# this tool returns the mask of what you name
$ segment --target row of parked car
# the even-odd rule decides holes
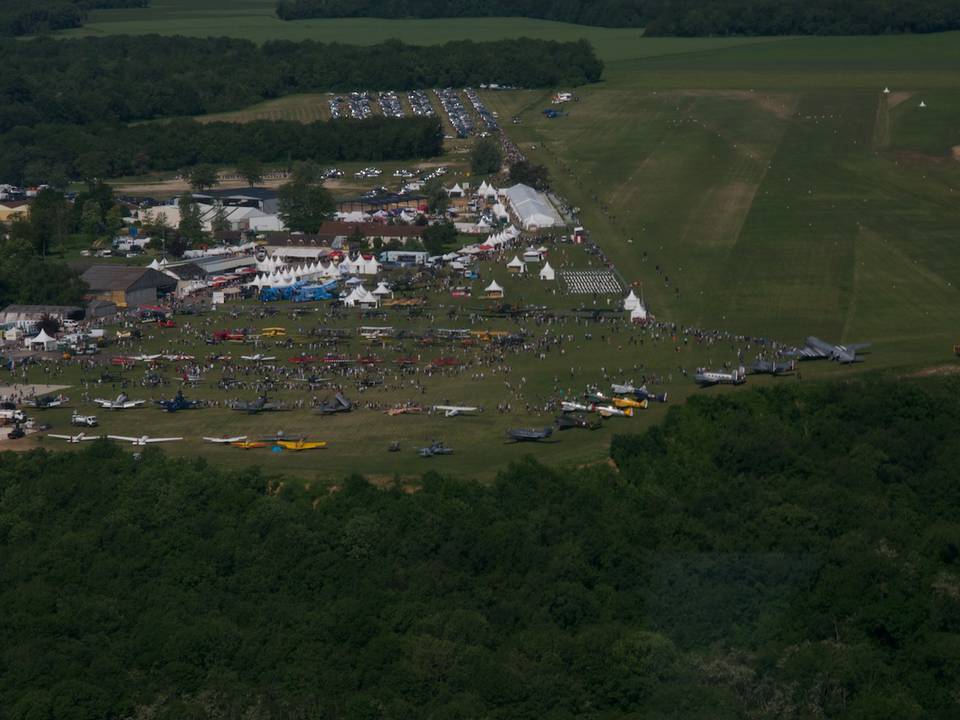
[[[434,90],[458,137],[463,138],[469,137],[473,133],[475,126],[473,119],[464,106],[457,91],[452,88]]]
[[[414,115],[422,117],[431,117],[435,115],[435,111],[427,93],[421,90],[412,90],[407,95]]]
[[[495,116],[484,104],[475,90],[471,88],[465,88],[464,92],[488,132],[496,132],[499,128],[497,120]]]
[[[404,112],[398,95],[393,91],[384,92],[379,95],[379,103],[384,116],[390,118],[400,118],[404,117]]]

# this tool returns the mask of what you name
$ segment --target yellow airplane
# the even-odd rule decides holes
[[[290,441],[278,441],[276,444],[290,451],[301,451],[317,449],[324,449],[328,444],[324,441],[309,442],[301,439],[302,440]]]
[[[648,406],[648,400],[646,399],[639,401],[629,398],[614,398],[613,401],[614,406],[620,408],[633,408],[646,409]]]
[[[266,337],[272,337],[285,336],[287,332],[286,328],[280,327],[271,327],[263,329],[261,334]]]
[[[264,442],[250,441],[240,441],[229,443],[234,447],[248,450],[251,449],[266,447],[267,444]]]

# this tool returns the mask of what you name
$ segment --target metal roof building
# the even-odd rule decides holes
[[[177,282],[174,278],[150,268],[119,265],[96,265],[89,268],[80,277],[89,287],[88,298],[113,302],[120,308],[155,303],[159,295],[176,290]]]

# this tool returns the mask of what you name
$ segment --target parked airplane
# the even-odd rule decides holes
[[[506,432],[508,438],[516,442],[534,442],[548,439],[552,436],[553,430],[551,427],[545,427],[540,429],[528,428],[508,429]]]
[[[639,400],[635,400],[631,398],[618,398],[613,398],[613,406],[620,408],[627,408],[646,409],[649,403],[647,399]]]
[[[639,400],[643,400],[654,401],[663,403],[667,403],[667,393],[655,394],[648,391],[645,385],[639,388],[635,388],[632,384],[612,384],[612,390],[615,394],[624,395],[633,395]]]
[[[246,450],[266,447],[267,443],[259,441],[253,441],[245,440],[231,443],[231,446]]]
[[[47,437],[49,437],[66,440],[68,443],[75,444],[85,441],[95,441],[104,437],[101,435],[91,435],[89,436],[82,432],[76,435],[48,434]]]
[[[24,404],[35,409],[48,409],[60,407],[69,401],[68,397],[61,395],[45,395],[25,402]]]
[[[180,441],[184,439],[181,437],[157,438],[151,438],[147,436],[134,437],[124,436],[108,435],[107,438],[114,440],[129,442],[136,446],[145,446],[148,444],[165,442]]]
[[[203,437],[204,441],[217,444],[231,444],[246,441],[248,436],[244,436],[224,437],[217,438],[211,437]]]
[[[155,400],[154,403],[160,406],[166,411],[172,413],[179,410],[192,409],[196,409],[203,406],[202,401],[196,400],[187,400],[179,389],[176,394],[172,399],[166,400]]]
[[[571,401],[561,401],[561,409],[564,413],[575,412],[594,412],[594,406]]]
[[[242,355],[241,358],[243,360],[255,362],[260,362],[275,361],[277,357],[273,356],[268,356],[258,353],[254,355]]]
[[[728,372],[724,371],[709,371],[701,368],[697,370],[694,376],[695,382],[702,387],[707,387],[719,384],[727,384],[738,385],[746,382],[746,370],[741,366],[736,370]]]
[[[436,405],[432,407],[434,411],[443,413],[445,417],[454,417],[462,415],[474,414],[481,411],[478,407],[468,406],[458,406]]]
[[[795,361],[782,362],[778,362],[774,360],[766,360],[758,357],[751,365],[750,370],[751,374],[768,374],[776,376],[787,374],[795,370]]]
[[[288,409],[279,404],[268,400],[267,395],[261,395],[256,400],[250,401],[239,401],[232,404],[230,409],[246,412],[250,414],[256,414],[261,412],[280,411]]]
[[[337,393],[333,400],[325,400],[316,410],[317,414],[326,415],[342,412],[350,412],[352,409],[352,402],[347,399],[341,394]]]
[[[281,440],[277,442],[277,444],[287,450],[294,451],[302,451],[326,448],[327,444],[325,441],[307,441],[304,439],[300,439],[296,440]]]
[[[794,350],[789,354],[797,356],[801,359],[818,359],[827,358],[842,363],[860,362],[862,359],[857,352],[870,347],[870,343],[864,343],[845,345],[835,345],[810,335],[804,341],[804,346]]]
[[[453,449],[448,447],[441,441],[433,441],[429,446],[418,449],[418,454],[422,457],[431,457],[437,455],[449,455],[453,453]]]
[[[586,417],[578,415],[560,415],[555,421],[559,431],[578,428],[582,429],[595,430],[601,427],[600,422],[591,422]]]
[[[632,417],[634,413],[634,409],[629,407],[624,409],[621,409],[611,405],[602,406],[598,405],[594,406],[594,410],[603,417]]]
[[[132,360],[148,362],[153,362],[158,360],[162,358],[162,354],[140,354],[142,355],[130,356]]]
[[[115,410],[129,409],[139,407],[144,405],[146,401],[140,400],[131,401],[125,393],[121,393],[115,400],[95,399],[94,403],[103,408]]]

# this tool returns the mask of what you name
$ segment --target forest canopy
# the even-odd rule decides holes
[[[191,120],[176,120],[130,125],[110,123],[79,125],[58,124],[16,128],[0,136],[0,177],[22,185],[78,179],[93,181],[113,177],[182,169],[199,163],[234,164],[243,159],[252,159],[266,163],[289,163],[301,160],[313,160],[317,162],[407,160],[435,157],[443,153],[443,136],[439,121],[428,118],[373,118],[366,120],[331,120],[304,124],[292,121],[259,121],[248,123],[201,123]]]
[[[149,0],[0,0],[0,35],[18,36],[42,33],[82,26],[87,18],[88,11],[94,9],[142,7],[149,5]]]
[[[5,71],[0,81],[0,134],[16,126],[57,123],[86,124],[107,119],[123,122],[169,117],[182,117],[240,109],[266,100],[296,93],[363,90],[399,90],[436,87],[461,87],[493,82],[524,87],[550,87],[599,81],[603,68],[589,43],[521,39],[479,43],[460,41],[425,47],[389,41],[369,47],[311,42],[272,41],[259,45],[240,39],[167,37],[153,35],[60,40],[37,38],[26,41],[0,40],[0,59]]]
[[[378,488],[355,476],[332,486],[267,476],[255,469],[228,472],[200,460],[171,459],[150,448],[137,460],[125,449],[99,442],[79,452],[6,454],[0,458],[0,702],[6,718],[229,717],[405,718],[409,717],[775,719],[804,716],[846,720],[955,719],[960,679],[960,420],[957,380],[868,380],[839,384],[790,383],[771,390],[701,397],[671,411],[665,423],[639,436],[618,436],[611,447],[619,472],[605,466],[554,471],[529,461],[515,464],[490,486],[428,474],[414,486]]]
[[[892,2],[884,0],[572,0],[565,2],[546,0],[488,0],[482,4],[456,0],[278,0],[277,15],[286,20],[332,17],[432,18],[445,17],[527,17],[606,27],[645,27],[647,35],[714,36],[739,35],[845,35],[940,32],[960,28],[960,0],[917,0],[909,2]]]

